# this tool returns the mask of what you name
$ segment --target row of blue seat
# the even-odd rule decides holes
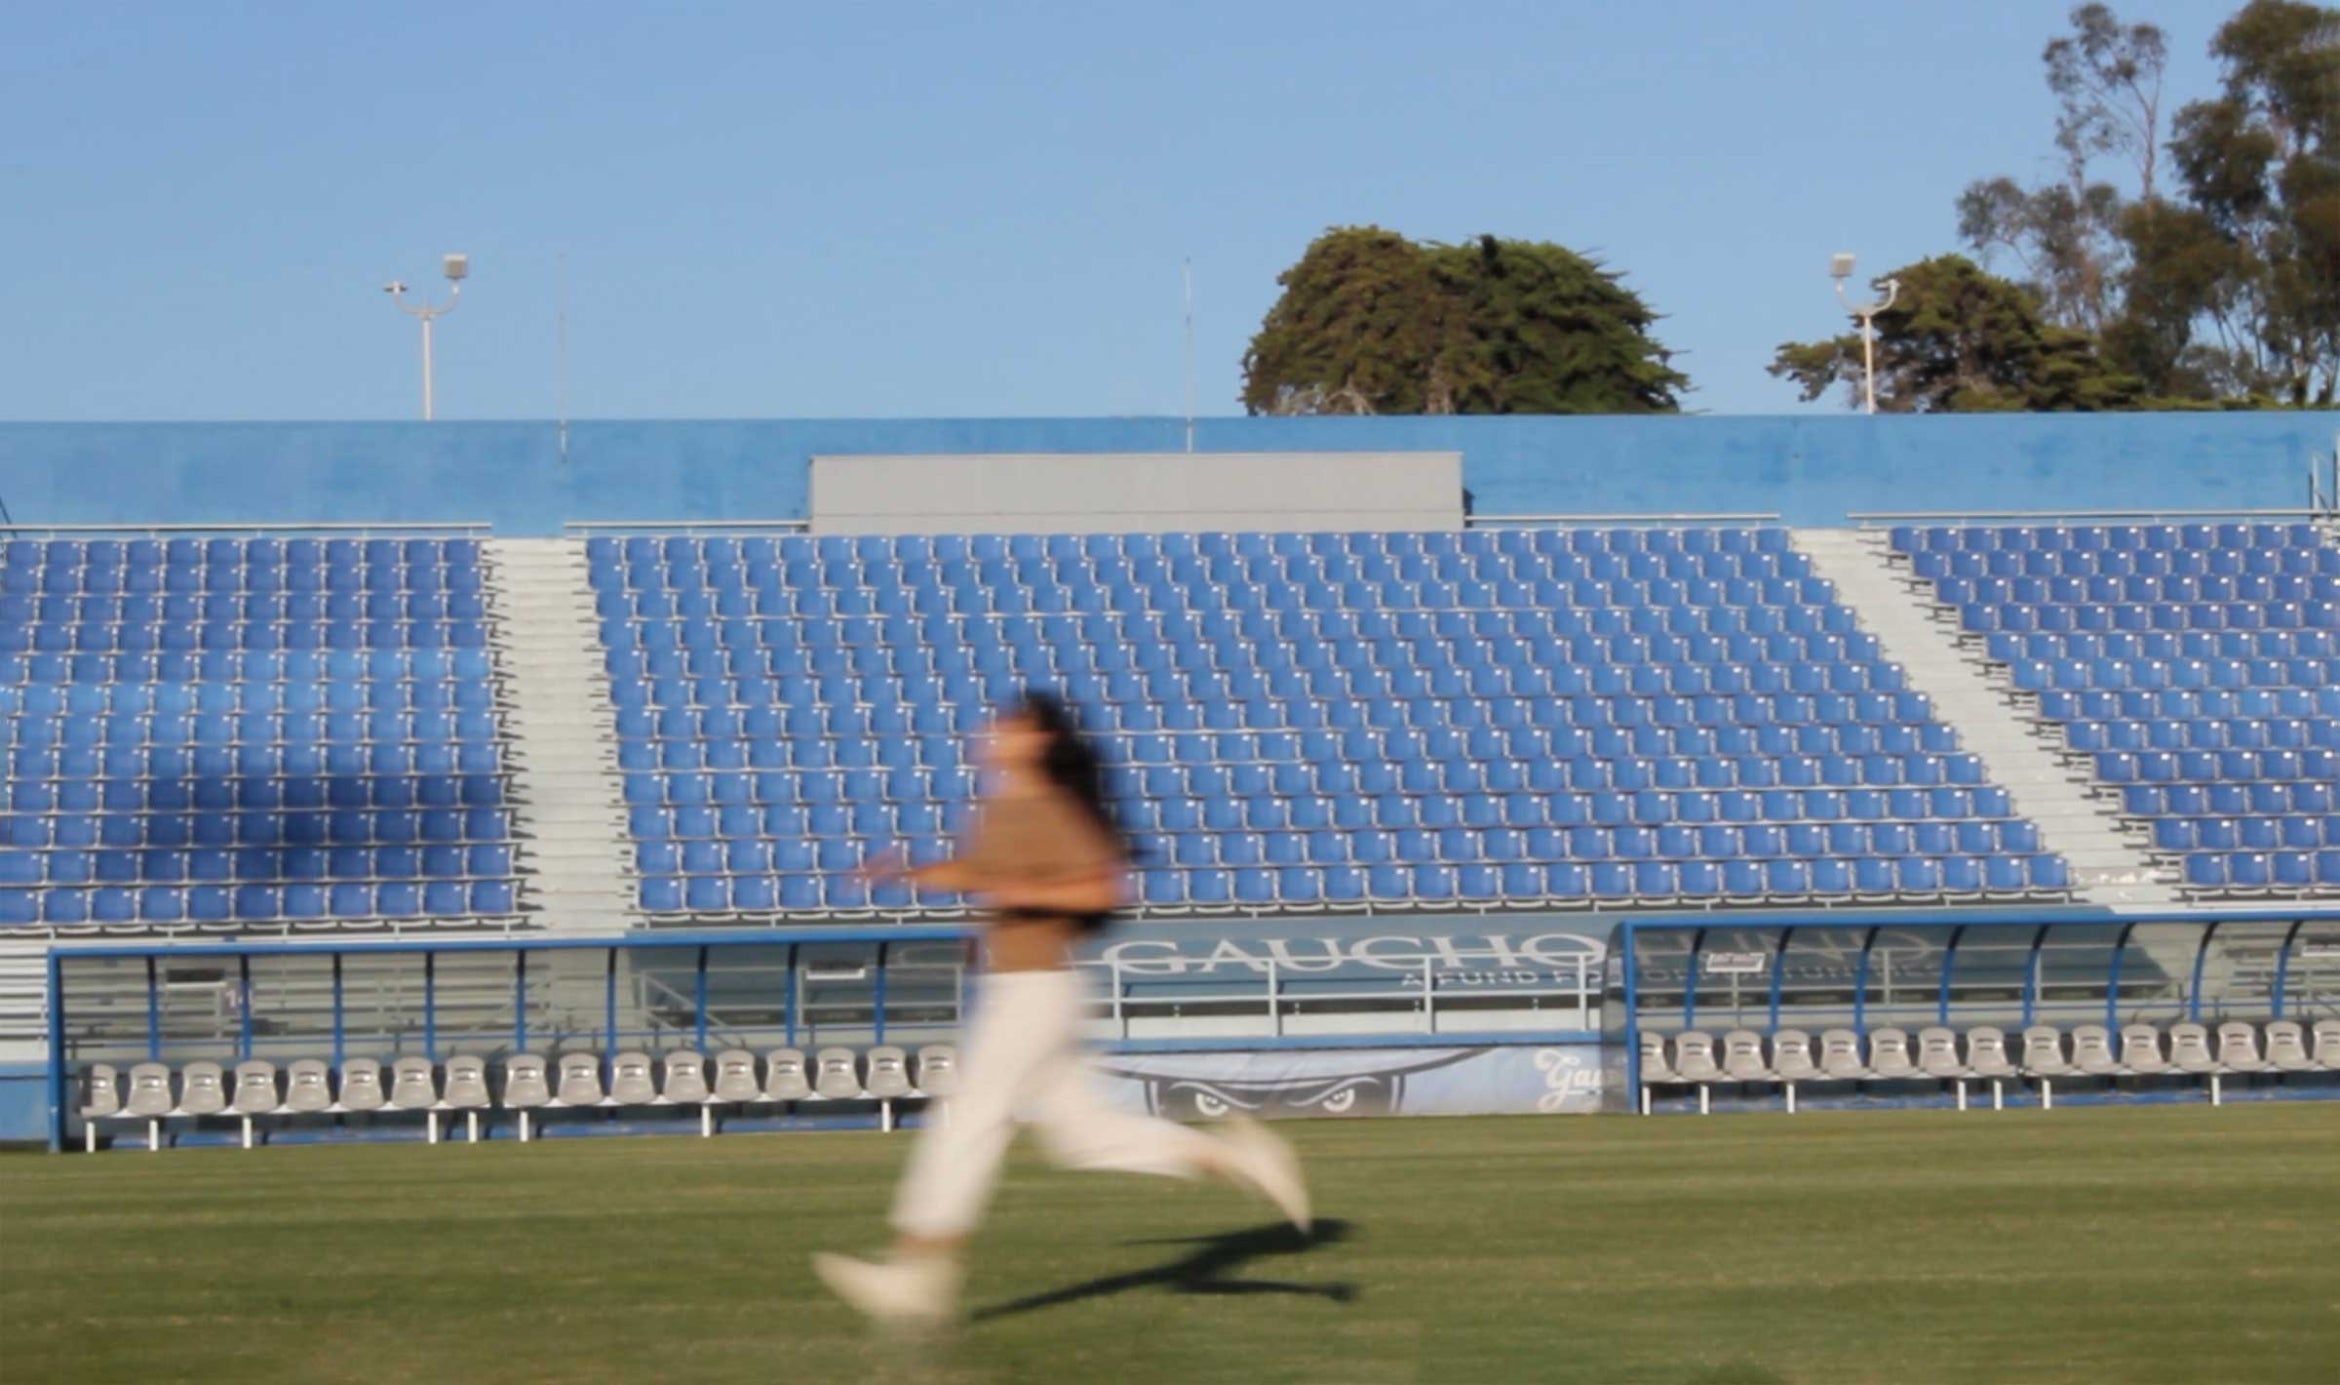
[[[484,619],[485,599],[477,593],[330,593],[319,594],[249,595],[171,593],[162,595],[100,596],[48,596],[0,595],[0,624],[38,624],[65,626],[230,623],[287,624],[326,621]]]
[[[431,600],[477,610],[485,580],[478,571],[443,571],[431,568],[210,568],[79,568],[54,566],[0,571],[0,599],[19,609],[38,598],[38,610],[58,602],[77,603],[109,602],[124,606],[157,605],[158,615],[146,619],[185,619],[162,608],[182,602],[231,603],[240,611],[244,600],[269,601],[279,610],[318,605],[328,596],[372,601]]]
[[[2061,659],[2176,662],[2189,660],[2315,657],[2329,658],[2340,651],[2340,632],[2317,629],[2171,633],[2167,632],[2073,632],[2017,634],[2002,632],[1985,636],[1985,650],[1994,662]]]
[[[956,558],[1169,556],[1503,553],[1762,552],[1786,555],[1794,552],[1788,531],[1780,528],[1704,527],[1291,532],[1221,531],[1070,534],[811,535],[795,534],[744,537],[672,535],[597,536],[586,540],[586,555],[591,563],[703,560],[784,561],[797,558],[944,561]]]
[[[2315,748],[2303,750],[2269,750],[2101,752],[2095,758],[2098,777],[2107,784],[2266,780],[2329,782],[2340,780],[2340,751]]]
[[[344,681],[225,683],[143,683],[44,685],[0,689],[0,714],[36,716],[119,717],[139,718],[193,714],[429,712],[490,711],[496,706],[496,689],[485,681],[440,680],[420,681],[352,679]]]
[[[54,655],[0,657],[0,684],[22,684],[27,682],[62,685],[314,682],[483,680],[496,674],[492,655],[483,649],[431,650],[334,650],[172,652],[107,656],[77,655],[68,659]]]
[[[2085,752],[2106,751],[2340,748],[2340,719],[2314,716],[2298,718],[2184,718],[2102,721],[2084,718],[2069,720],[2064,724],[2065,742],[2069,749]]]
[[[42,852],[0,851],[0,884],[177,883],[232,883],[238,881],[371,881],[428,879],[506,879],[515,874],[509,846],[498,843],[444,843],[418,846],[372,846],[156,849],[61,849]]]
[[[2340,787],[2325,780],[2290,782],[2129,784],[2119,790],[2124,812],[2137,818],[2163,815],[2232,817],[2254,815],[2322,814],[2340,810]]]
[[[2330,630],[2340,626],[2340,601],[2263,603],[2102,603],[2030,606],[2011,603],[1952,603],[1967,631],[1985,635],[2001,633],[2108,633],[2165,634],[2180,637],[2227,633],[2254,634],[2269,631]],[[2182,651],[2189,657],[2208,657],[2194,652],[2203,646],[2189,643]]]
[[[2159,850],[2172,852],[2306,850],[2340,846],[2340,815],[2260,817],[2160,817],[2153,822],[2154,846]]]
[[[2185,859],[2184,882],[2194,889],[2218,891],[2288,890],[2340,887],[2340,849],[2311,853],[2296,851],[2213,853],[2194,853]]]
[[[1549,792],[1477,796],[1425,795],[1314,795],[1151,799],[1123,794],[1119,811],[1136,831],[1386,829],[1459,824],[1529,828],[1633,824],[1908,822],[2010,819],[2012,809],[2006,790],[1988,785],[1971,788],[1723,791],[1604,793]],[[966,782],[925,780],[932,792],[890,799],[861,797],[830,803],[639,804],[629,808],[629,832],[639,840],[714,838],[820,839],[844,836],[928,835],[951,827],[965,800]]]
[[[429,621],[325,621],[278,624],[214,622],[197,625],[166,623],[142,625],[0,625],[0,653],[22,658],[30,654],[85,655],[235,652],[486,649],[486,625],[480,620],[446,619]]]
[[[2098,577],[1941,578],[1935,583],[1939,601],[1952,605],[2041,607],[2044,613],[2058,608],[2116,604],[2149,606],[2224,607],[2239,605],[2299,604],[2320,608],[2340,597],[2340,575],[2272,573]]]
[[[477,539],[409,538],[217,537],[216,538],[9,539],[0,544],[0,567],[13,568],[38,565],[88,565],[183,566],[265,563],[335,566],[439,566],[469,568],[478,566],[482,552]]]
[[[0,746],[156,746],[321,743],[416,743],[491,742],[501,737],[501,727],[490,711],[381,711],[212,714],[101,717],[20,715],[0,728]]]
[[[238,777],[257,780],[283,779],[289,787],[304,782],[405,776],[494,775],[502,769],[503,746],[500,742],[432,743],[273,743],[269,744],[170,746],[110,749],[17,747],[6,754],[10,778],[19,781],[95,782],[101,780],[205,781]]]
[[[2295,687],[2309,689],[2340,686],[2339,661],[2329,657],[2302,657],[2287,659],[2224,659],[2171,661],[2098,659],[2018,660],[2009,665],[2009,677],[2016,689],[2030,691],[2061,690],[2065,691],[2138,689],[2148,691]]]
[[[2340,549],[2287,547],[2270,549],[2077,551],[2069,550],[1918,552],[1910,555],[1913,574],[1922,578],[1997,578],[2227,576],[2258,575],[2340,575]]]
[[[2134,689],[2048,690],[2037,695],[2040,715],[2057,721],[2077,718],[2142,720],[2201,716],[2254,718],[2340,717],[2340,684],[2317,689],[2286,687],[2275,688],[2138,690]]]
[[[99,816],[68,814],[10,816],[0,828],[0,838],[17,843],[17,850],[83,848],[100,843],[110,846],[176,849],[192,846],[297,846],[501,842],[510,836],[506,813],[497,807],[432,807],[426,808],[235,809],[198,813],[125,813]]]
[[[2088,551],[2226,549],[2246,550],[2319,546],[2322,542],[2313,525],[2302,522],[2268,523],[2231,521],[2143,524],[2096,524],[1895,526],[1889,533],[1894,550],[1907,554],[1922,551],[2065,550]]]
[[[1757,861],[1442,865],[1149,869],[1141,875],[1141,900],[1150,909],[1300,909],[1366,906],[1539,905],[1557,903],[1660,903],[1675,899],[1786,902],[1835,898],[1939,900],[1942,896],[2066,896],[2070,874],[2059,856],[1927,857]],[[644,877],[639,885],[641,907],[653,914],[859,913],[908,911],[916,901],[903,886],[869,886],[850,875],[805,873],[770,877]]]
[[[320,781],[255,776],[203,781],[159,780],[64,781],[15,780],[7,786],[7,797],[20,819],[57,821],[56,839],[64,844],[87,823],[101,824],[108,835],[118,833],[137,845],[140,815],[371,809],[393,811],[499,807],[506,801],[503,781],[495,775],[464,776],[357,776]]]
[[[329,920],[401,920],[509,916],[516,910],[516,891],[512,881],[434,881],[430,882],[207,885],[192,886],[0,888],[0,925],[134,924],[152,926],[187,923],[218,926]]]
[[[1872,856],[2036,854],[2040,848],[2037,828],[2026,821],[1973,821],[1955,823],[1859,822],[1648,827],[1426,828],[1250,832],[1199,830],[1176,833],[1146,832],[1132,838],[1136,859],[1150,865],[1202,866],[1313,865],[1543,861],[1801,859]],[[869,853],[897,840],[923,851],[941,849],[944,838],[930,832],[823,838],[651,839],[636,843],[636,865],[643,875],[755,874],[852,870]]]

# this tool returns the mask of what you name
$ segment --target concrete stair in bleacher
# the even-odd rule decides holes
[[[2043,847],[2064,857],[2070,868],[2077,898],[2082,902],[2136,908],[2179,905],[2175,873],[2151,859],[2148,842],[2122,825],[2116,799],[2087,771],[2067,763],[2053,735],[2026,716],[2006,678],[1960,641],[1955,616],[1946,616],[1888,551],[1885,534],[1848,529],[1795,530],[1793,544],[1811,559],[1815,574],[1834,583],[1838,599],[1854,611],[1862,628],[1877,637],[1883,656],[1901,665],[1912,689],[1930,696],[1937,718],[1956,729],[1962,747],[1980,758],[1988,781],[2007,789],[2015,812],[2038,826]]]

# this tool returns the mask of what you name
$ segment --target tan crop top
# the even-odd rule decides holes
[[[1119,843],[1079,804],[1058,792],[1010,797],[987,797],[980,802],[977,817],[961,844],[959,857],[985,874],[1043,882],[1084,878],[1125,869],[1127,859]]]

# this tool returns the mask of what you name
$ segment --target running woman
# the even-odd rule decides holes
[[[977,747],[984,776],[974,828],[951,859],[913,869],[897,849],[870,861],[861,872],[874,881],[905,880],[921,888],[973,895],[984,904],[984,966],[963,1053],[960,1093],[919,1134],[891,1210],[895,1241],[887,1258],[871,1262],[828,1253],[815,1256],[814,1270],[838,1295],[880,1323],[925,1327],[948,1321],[956,1313],[964,1247],[976,1227],[1018,1123],[1035,1125],[1047,1154],[1058,1166],[1191,1178],[1207,1174],[1266,1197],[1298,1228],[1308,1229],[1309,1199],[1297,1160],[1284,1142],[1256,1122],[1237,1121],[1218,1134],[1112,1108],[1093,1090],[1081,1047],[1087,996],[1072,963],[1074,948],[1127,902],[1129,862],[1126,844],[1107,802],[1099,762],[1063,701],[1033,690],[994,714]]]

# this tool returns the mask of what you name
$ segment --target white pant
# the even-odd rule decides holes
[[[891,1221],[898,1232],[924,1238],[955,1238],[969,1233],[978,1221],[1018,1122],[1034,1124],[1050,1159],[1062,1167],[1193,1177],[1202,1171],[1217,1143],[1211,1136],[1172,1122],[1113,1109],[1094,1092],[1080,1048],[1086,995],[1079,974],[1069,970],[996,973],[985,976],[963,1050],[960,1092],[920,1132],[895,1200]]]

